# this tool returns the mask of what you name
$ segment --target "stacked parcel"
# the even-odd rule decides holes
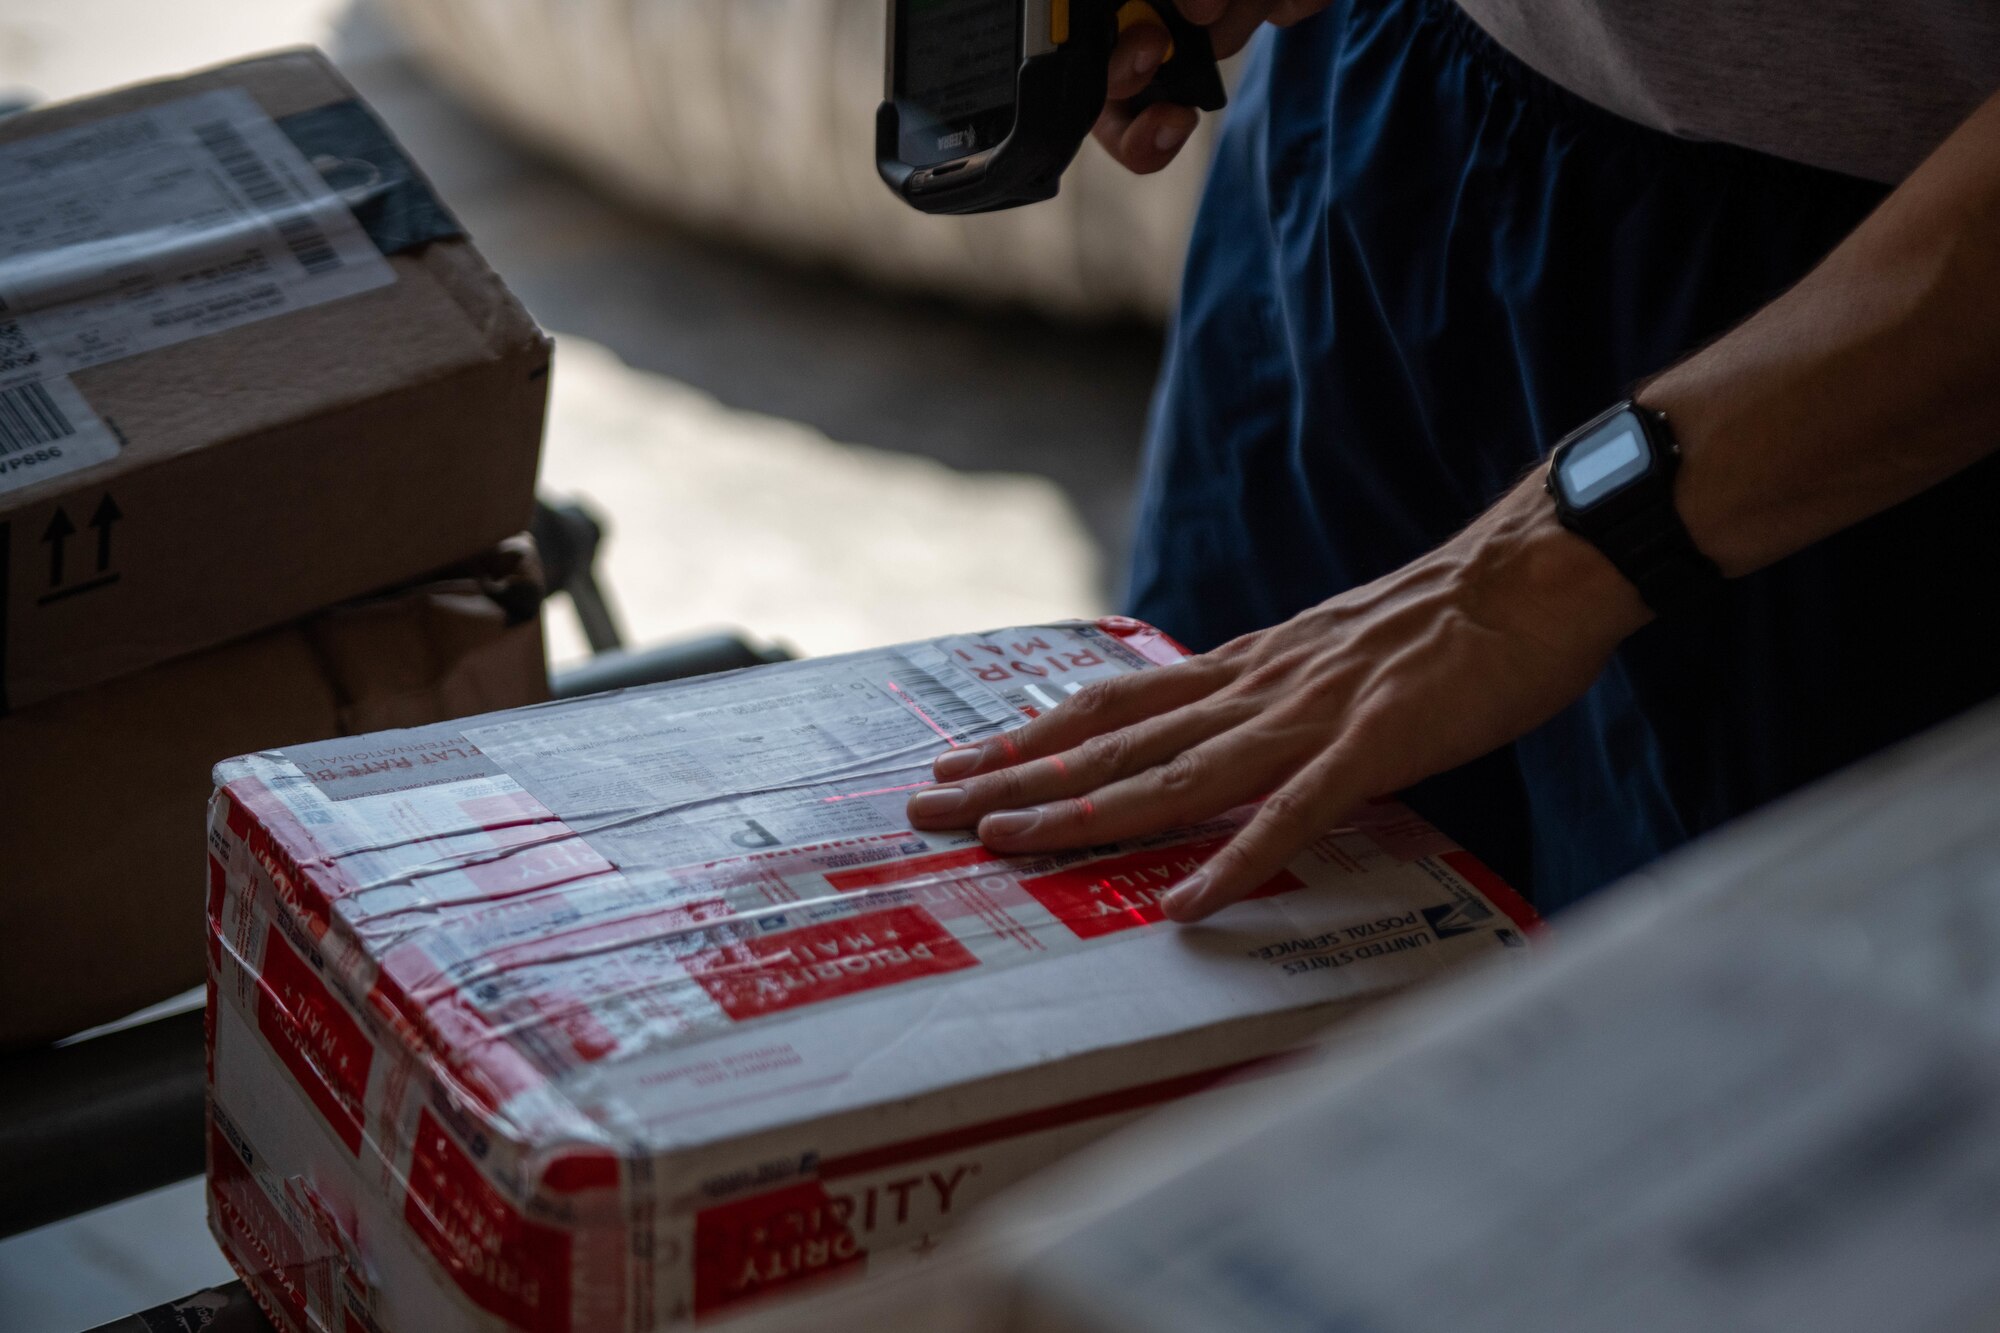
[[[968,836],[912,832],[902,808],[940,748],[1018,725],[1087,680],[1172,663],[1180,652],[1148,626],[1105,620],[949,638],[247,757],[222,765],[211,818],[211,1218],[220,1240],[281,1329],[650,1329],[719,1315],[753,1299],[922,1252],[975,1201],[1154,1106],[1310,1040],[1330,1020],[1459,965],[1520,946],[1533,914],[1489,871],[1401,807],[1380,803],[1321,839],[1255,898],[1204,930],[1162,926],[1158,895],[1212,853],[1249,812],[1158,838],[1063,855],[997,860]]]
[[[537,594],[522,551],[498,549],[531,523],[551,347],[374,113],[320,53],[300,49],[0,118],[0,811],[0,1048],[42,1045],[188,990],[202,979],[200,881],[180,871],[195,858],[210,766],[244,749],[546,698],[539,630],[527,622]]]

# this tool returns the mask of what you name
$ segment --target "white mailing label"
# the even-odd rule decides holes
[[[0,493],[107,460],[118,452],[119,438],[92,410],[68,375],[84,368],[387,285],[395,275],[342,200],[247,92],[228,88],[0,147]]]

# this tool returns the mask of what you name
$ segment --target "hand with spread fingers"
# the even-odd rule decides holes
[[[1119,162],[1136,174],[1151,174],[1168,165],[1195,131],[1200,113],[1192,108],[1162,101],[1135,112],[1128,102],[1146,88],[1168,55],[1169,41],[1165,28],[1155,22],[1130,25],[1120,36],[1110,61],[1107,104],[1093,131],[1100,144]],[[1216,56],[1223,59],[1241,50],[1262,22],[1285,26],[1322,11],[1331,0],[1159,0],[1163,3],[1176,3],[1190,21],[1209,28]]]
[[[1173,666],[1094,683],[1024,728],[937,757],[934,785],[912,796],[908,813],[915,827],[938,830],[975,827],[986,846],[1001,853],[1030,853],[1102,844],[1190,824],[1264,797],[1249,825],[1163,900],[1170,918],[1194,922],[1248,895],[1359,804],[1477,757],[1527,732],[1583,693],[1620,640],[1651,618],[1644,604],[1603,555],[1556,524],[1538,476],[1524,483],[1458,537],[1406,567],[1269,628]]]

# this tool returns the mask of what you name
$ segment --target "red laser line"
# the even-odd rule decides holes
[[[950,744],[956,746],[956,740],[950,733],[940,726],[892,679],[888,684],[888,689],[900,698],[904,704],[908,708],[931,729]]]

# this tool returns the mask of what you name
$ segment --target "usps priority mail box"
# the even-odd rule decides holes
[[[249,756],[221,765],[210,825],[211,1225],[281,1329],[359,1327],[390,1331],[653,1329],[706,1320],[928,1253],[978,1201],[1144,1112],[1313,1041],[1330,1021],[1480,959],[1518,957],[1534,915],[1478,861],[1399,806],[1378,802],[1324,835],[1250,900],[1199,929],[1164,923],[1158,898],[1240,828],[1250,809],[1159,837],[1056,855],[998,858],[968,835],[915,832],[903,810],[940,750],[1014,727],[1094,678],[1171,667],[1183,653],[1150,626],[1110,619],[937,639]]]

